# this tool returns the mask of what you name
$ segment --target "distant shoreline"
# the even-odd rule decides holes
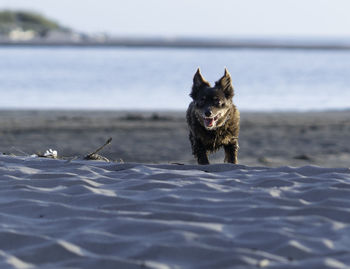
[[[105,41],[52,41],[42,40],[20,41],[0,40],[0,47],[133,47],[156,48],[184,48],[213,49],[289,49],[316,50],[350,50],[350,43],[322,42],[303,42],[279,40],[274,41],[238,40],[218,40],[176,39],[148,39],[126,38],[119,39],[113,39]]]

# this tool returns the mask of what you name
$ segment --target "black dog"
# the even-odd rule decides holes
[[[193,81],[192,91],[190,95],[193,99],[188,108],[186,117],[190,132],[189,136],[192,148],[192,152],[197,159],[199,164],[209,164],[208,156],[208,152],[214,152],[223,146],[225,151],[225,162],[237,164],[238,143],[239,125],[240,115],[238,110],[232,101],[234,93],[230,75],[226,69],[223,77],[215,83],[215,87],[211,87],[209,82],[202,78],[199,68],[194,76]]]

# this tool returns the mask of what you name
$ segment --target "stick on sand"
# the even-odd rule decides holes
[[[89,160],[102,160],[109,161],[108,159],[104,157],[97,154],[100,151],[106,146],[111,143],[112,139],[111,136],[105,143],[105,144],[100,147],[93,152],[84,157],[84,159]]]

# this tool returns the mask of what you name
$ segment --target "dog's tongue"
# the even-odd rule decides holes
[[[205,118],[204,121],[205,121],[205,125],[208,127],[211,127],[213,125],[214,119],[212,118]]]

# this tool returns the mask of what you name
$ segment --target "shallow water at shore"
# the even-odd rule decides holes
[[[0,54],[0,96],[0,108],[26,109],[117,109],[137,109],[160,110],[168,109],[185,110],[190,100],[189,95],[193,75],[198,67],[201,67],[203,75],[212,83],[220,78],[226,66],[232,75],[236,93],[235,102],[241,110],[317,110],[349,108],[350,92],[350,51],[314,50],[212,49],[181,49],[121,48],[9,48],[0,47]]]

